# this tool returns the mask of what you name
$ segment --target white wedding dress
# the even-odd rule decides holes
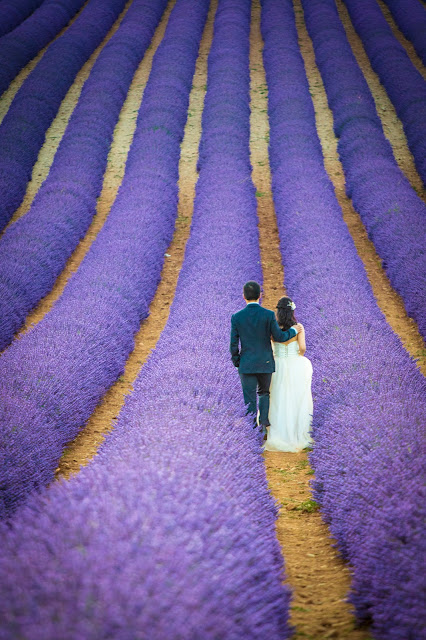
[[[311,389],[312,373],[312,365],[309,359],[299,354],[299,345],[297,340],[286,344],[273,342],[273,346],[276,370],[272,375],[270,391],[270,401],[269,418],[270,426],[267,430],[267,439],[263,448],[268,451],[278,451],[297,452],[310,445],[312,440],[309,434],[313,411],[313,405]]]

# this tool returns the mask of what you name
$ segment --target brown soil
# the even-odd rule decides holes
[[[381,120],[385,135],[392,147],[395,158],[401,170],[419,195],[424,193],[422,180],[417,172],[412,154],[409,149],[402,124],[397,115],[394,107],[385,89],[381,83],[378,76],[373,70],[362,43],[353,26],[346,8],[342,0],[336,0],[336,5],[350,45],[357,61],[362,70],[375,102],[376,110]]]
[[[211,5],[202,39],[191,91],[188,111],[191,115],[187,121],[181,148],[181,155],[179,167],[179,192],[178,215],[173,239],[168,249],[161,276],[161,281],[150,307],[150,315],[142,324],[135,338],[135,348],[128,358],[123,376],[111,387],[100,403],[79,435],[67,448],[57,469],[57,475],[66,478],[75,473],[94,456],[105,435],[112,429],[127,395],[132,392],[134,382],[150,352],[155,346],[167,321],[184,255],[186,243],[189,236],[197,177],[196,166],[198,154],[198,146],[201,133],[201,120],[207,80],[207,59],[212,40],[214,16],[218,0],[214,0]],[[172,0],[154,38],[153,49],[157,47],[163,35],[170,11],[176,0]],[[144,76],[146,81],[149,71],[144,60]],[[113,190],[114,192],[121,181],[122,173]],[[133,106],[130,113],[137,107]]]
[[[274,496],[282,506],[276,526],[278,539],[282,547],[285,562],[287,581],[293,590],[293,599],[291,607],[291,621],[296,627],[295,638],[304,638],[314,640],[333,638],[349,640],[370,640],[371,636],[367,628],[358,627],[346,598],[350,588],[350,569],[342,560],[333,546],[334,542],[318,511],[310,511],[313,505],[310,482],[314,477],[305,452],[295,453],[265,452],[265,462],[269,486]]]
[[[62,102],[57,114],[46,133],[45,140],[32,171],[32,177],[28,184],[23,201],[10,220],[6,228],[19,218],[28,212],[36,194],[49,173],[56,152],[75,107],[79,99],[83,87],[99,55],[106,44],[117,30],[129,8],[132,0],[128,0],[124,9],[104,39],[80,70]]]

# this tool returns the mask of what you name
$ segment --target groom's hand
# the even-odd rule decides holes
[[[293,328],[295,328],[297,332],[297,334],[301,332],[303,329],[303,325],[301,323],[297,323]]]

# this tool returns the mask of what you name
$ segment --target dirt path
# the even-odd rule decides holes
[[[285,560],[287,580],[294,592],[291,610],[291,621],[296,627],[295,637],[316,639],[329,638],[347,638],[351,640],[365,640],[371,636],[366,632],[356,629],[355,620],[345,599],[350,587],[349,570],[331,545],[330,535],[318,512],[309,511],[311,496],[310,481],[313,477],[308,461],[306,452],[296,453],[264,452],[268,481],[274,497],[283,505],[277,524],[277,534]],[[262,55],[263,44],[260,32],[260,6],[258,0],[254,0],[252,12],[251,51],[251,159],[253,167],[253,180],[257,189],[260,241],[263,273],[264,305],[273,309],[277,301],[285,292],[283,285],[284,275],[279,248],[277,226],[271,191],[268,151],[269,127],[267,113],[267,94]]]
[[[360,217],[353,207],[350,199],[346,196],[344,172],[338,156],[336,138],[333,131],[333,115],[328,106],[326,94],[319,70],[316,65],[312,43],[307,32],[300,0],[294,0],[300,48],[304,61],[316,114],[316,124],[323,151],[326,169],[335,189],[336,196],[342,209],[344,219],[352,236],[358,253],[363,263],[376,300],[393,331],[398,334],[404,346],[413,358],[419,358],[418,365],[426,376],[426,357],[425,346],[415,321],[407,315],[402,299],[392,287],[382,266],[382,262],[369,238]],[[408,166],[412,157],[408,149],[401,124],[395,115],[396,121],[387,121],[387,128],[391,133],[392,139],[399,149],[398,154],[403,165]],[[371,79],[372,70],[363,56],[361,65],[365,76]],[[351,35],[350,42],[352,46],[358,46]],[[341,2],[337,2],[341,10]]]
[[[424,193],[422,180],[417,172],[413,157],[408,146],[402,123],[397,116],[395,109],[377,75],[372,68],[362,43],[353,26],[346,8],[342,0],[336,0],[336,6],[348,40],[357,61],[362,70],[374,99],[377,113],[381,120],[385,135],[392,147],[394,155],[399,167],[419,195]]]
[[[417,55],[413,46],[409,40],[405,38],[405,37],[399,29],[396,24],[389,9],[383,0],[376,0],[391,29],[395,37],[405,49],[413,64],[426,80],[426,69],[421,60]]]
[[[104,47],[117,30],[129,8],[133,0],[129,0],[113,26],[100,44],[86,62],[78,73],[61,104],[57,114],[46,133],[45,141],[40,151],[36,162],[33,168],[31,179],[28,183],[24,199],[5,228],[6,229],[15,221],[27,213],[37,193],[49,172],[59,145],[72,114],[80,97],[82,89],[99,55]]]
[[[170,306],[174,296],[178,277],[183,261],[186,243],[189,236],[197,177],[196,166],[198,154],[198,146],[201,133],[201,120],[207,80],[207,59],[212,40],[214,17],[217,5],[217,0],[212,1],[202,39],[190,96],[189,114],[181,147],[181,155],[179,167],[179,192],[178,215],[173,239],[167,251],[168,255],[161,274],[161,281],[150,307],[150,314],[135,337],[135,348],[127,360],[124,374],[108,391],[77,438],[69,445],[62,458],[56,476],[66,478],[75,473],[94,456],[104,437],[114,426],[115,421],[127,395],[132,392],[135,379],[151,351],[155,346],[168,319]],[[153,49],[157,47],[163,36],[168,15],[163,19],[155,38]],[[111,186],[111,195],[115,193],[118,183],[111,185],[106,174],[104,183]],[[148,71],[145,64],[145,75]]]

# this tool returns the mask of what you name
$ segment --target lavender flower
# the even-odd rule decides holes
[[[29,500],[3,529],[0,555],[0,640],[9,640],[17,634],[29,634],[33,640],[131,638],[170,640],[186,639],[273,640],[288,638],[288,588],[282,585],[282,561],[274,530],[276,509],[267,488],[260,445],[245,412],[238,376],[229,358],[227,332],[231,313],[240,307],[242,286],[247,277],[260,278],[256,203],[249,165],[249,109],[241,113],[239,131],[235,131],[231,116],[240,100],[249,103],[248,53],[250,4],[244,0],[220,0],[209,62],[208,85],[203,123],[203,143],[211,152],[204,158],[197,187],[192,228],[168,324],[130,394],[115,427],[91,464],[68,482],[58,483]],[[179,0],[174,11],[182,9],[180,29],[187,28],[195,3]],[[221,163],[223,139],[227,138],[227,164]]]
[[[377,73],[389,96],[403,125],[409,147],[413,155],[417,169],[424,183],[426,182],[426,85],[420,73],[413,65],[404,48],[395,38],[387,22],[375,0],[344,0],[355,28],[363,43],[373,68]]]
[[[34,329],[12,344],[0,359],[0,431],[4,446],[1,456],[1,484],[4,488],[0,512],[4,516],[11,512],[31,491],[50,482],[64,446],[75,437],[111,384],[122,374],[125,361],[133,347],[133,337],[145,317],[158,283],[166,249],[172,238],[177,209],[178,163],[197,53],[209,0],[198,3],[196,10],[189,0],[180,0],[172,13],[164,39],[157,51],[138,117],[136,131],[129,154],[124,178],[107,220],[74,276],[70,279],[62,295],[53,308]],[[179,89],[171,92],[170,85]]]
[[[86,231],[96,210],[96,200],[101,191],[102,182],[113,132],[134,73],[149,44],[154,30],[165,7],[166,0],[134,0],[119,28],[101,52],[84,87],[60,144],[48,176],[38,192],[28,213],[9,227],[0,241],[0,350],[11,342],[14,334],[22,325],[28,313],[50,290],[76,245]]]
[[[14,29],[40,6],[43,0],[3,0],[0,6],[0,37]]]
[[[426,40],[424,36],[426,29],[426,9],[416,0],[384,0],[398,26],[404,35],[413,45],[418,55],[421,59],[424,65],[426,65]]]
[[[424,239],[426,235],[426,207],[414,191],[395,161],[390,144],[385,137],[369,88],[351,50],[333,0],[303,0],[306,24],[314,46],[317,63],[322,75],[330,107],[333,111],[335,131],[339,138],[338,149],[345,173],[347,194],[351,197],[383,262],[387,274],[392,284],[404,300],[407,311],[417,322],[421,333],[426,339],[426,255],[424,251]]]
[[[31,177],[31,172],[45,138],[45,134],[56,114],[61,102],[79,70],[103,39],[123,8],[126,0],[109,0],[107,6],[104,0],[90,0],[83,11],[65,33],[53,43],[35,68],[21,86],[0,126],[0,230],[4,227],[23,199],[27,183]],[[0,57],[2,42],[4,45],[4,37],[0,42]],[[12,53],[7,49],[6,55]]]
[[[24,66],[45,46],[52,40],[82,6],[85,0],[43,0],[41,6],[30,16],[10,32],[0,38],[0,94],[6,90],[9,84]],[[8,2],[2,1],[0,11],[5,14],[1,23],[7,29],[11,27],[11,22],[16,16],[16,0],[12,0]],[[14,15],[11,14],[11,4],[14,8]]]
[[[315,444],[311,459],[315,472],[314,494],[341,552],[352,566],[352,600],[359,618],[371,620],[374,637],[384,640],[421,637],[423,606],[420,587],[423,580],[423,572],[418,560],[424,550],[420,536],[425,510],[419,474],[425,451],[422,425],[426,409],[424,379],[377,307],[362,264],[344,221],[324,165],[315,123],[315,116],[298,42],[291,0],[263,0],[262,29],[265,42],[264,57],[269,93],[270,142],[273,188],[287,288],[298,307],[298,317],[303,318],[314,368],[313,388],[314,408],[313,432]]]

